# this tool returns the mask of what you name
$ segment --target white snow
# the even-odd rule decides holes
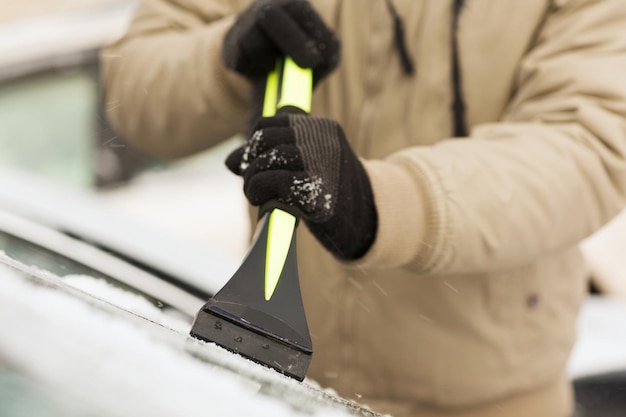
[[[626,370],[626,300],[622,298],[598,297],[589,297],[583,307],[578,323],[578,338],[569,361],[568,372],[570,376],[575,378],[619,370]]]
[[[201,361],[153,336],[140,325],[105,312],[61,291],[31,283],[14,270],[0,264],[0,372],[3,362],[54,391],[60,397],[93,411],[93,415],[151,417],[238,416],[287,416],[310,415],[339,416],[349,415],[346,411],[330,406],[293,409],[284,392],[263,393],[262,385],[255,378],[243,377],[223,368]],[[86,277],[71,277],[70,282],[86,290],[96,290],[100,296],[116,298],[131,308],[137,308],[154,319],[159,317],[143,301],[120,293]],[[219,349],[222,353],[226,368],[249,367],[250,374],[257,372],[272,372],[280,384],[292,384],[295,393],[301,386],[293,381]]]
[[[621,297],[626,299],[626,212],[624,209],[618,216],[594,234],[585,240],[580,246],[590,270],[594,278],[594,282],[602,293]]]
[[[93,277],[82,275],[71,275],[63,277],[63,281],[73,287],[81,290],[100,299],[146,318],[154,322],[182,332],[188,332],[190,324],[183,315],[168,314],[143,297],[137,294],[129,292],[114,286],[103,279],[98,279]]]
[[[218,248],[227,255],[231,254],[238,264],[249,248],[250,240],[250,225],[242,178],[231,173],[225,166],[223,161],[230,152],[240,145],[240,141],[233,139],[208,152],[179,161],[162,171],[148,171],[138,176],[125,186],[99,192],[98,196],[106,209],[121,215],[139,224],[184,240],[189,243],[213,252]]]
[[[245,172],[249,166],[252,160],[258,156],[257,152],[259,144],[263,139],[263,134],[262,130],[258,130],[253,133],[251,138],[246,143],[240,164],[239,169],[241,173]]]

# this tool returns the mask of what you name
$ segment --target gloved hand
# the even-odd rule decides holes
[[[253,80],[263,78],[275,67],[277,59],[286,56],[291,57],[299,66],[312,69],[314,85],[336,67],[339,62],[339,42],[332,31],[328,28],[307,0],[255,0],[238,18],[226,35],[222,50],[223,58],[227,67]]]
[[[225,163],[231,171],[244,177],[244,193],[252,205],[259,206],[273,200],[295,207],[302,213],[302,217],[310,230],[324,247],[339,258],[350,260],[361,258],[373,244],[377,228],[377,215],[371,186],[365,169],[348,144],[341,126],[331,119],[294,115],[282,115],[259,119],[253,129],[253,134],[246,144],[229,155]]]

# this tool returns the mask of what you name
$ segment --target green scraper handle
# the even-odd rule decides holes
[[[275,70],[268,74],[262,113],[264,117],[270,117],[279,112],[299,112],[310,113],[312,92],[312,70],[299,67],[290,57],[279,61]],[[278,208],[274,208],[267,217],[269,224],[266,251],[265,274],[265,300],[269,301],[272,297],[280,279],[296,227],[297,220],[294,215]]]
[[[279,60],[275,69],[269,73],[267,79],[262,113],[264,117],[270,117],[274,115],[282,109],[289,108],[295,108],[300,110],[305,113],[310,113],[311,108],[312,86],[312,71],[298,66],[290,57],[283,60]]]
[[[213,343],[300,381],[304,379],[312,358],[313,349],[301,295],[297,264],[296,235],[297,216],[289,212],[297,211],[277,201],[268,202],[269,209],[261,208],[263,215],[259,221],[257,233],[251,248],[240,266],[227,283],[203,305],[195,317],[189,334],[194,338]],[[268,75],[263,115],[271,116],[277,113],[308,114],[311,105],[312,77],[311,71],[300,68],[290,59],[286,59],[278,64],[275,71]]]

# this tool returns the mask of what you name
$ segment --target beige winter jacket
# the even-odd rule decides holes
[[[315,351],[309,376],[343,395],[398,416],[502,416],[565,417],[572,411],[571,391],[565,377],[566,362],[575,337],[575,320],[585,288],[585,270],[576,244],[614,216],[623,207],[626,190],[626,6],[625,0],[466,0],[456,33],[468,138],[454,138],[452,64],[453,0],[392,0],[404,22],[408,48],[417,65],[413,77],[403,73],[394,43],[392,21],[385,0],[312,0],[316,8],[342,41],[341,66],[314,91],[313,114],[332,117],[341,123],[353,147],[363,160],[373,186],[379,218],[376,242],[363,259],[353,264],[340,263],[324,251],[302,226],[298,239],[301,280]],[[223,35],[250,0],[144,0],[125,38],[103,53],[103,74],[110,118],[119,131],[139,148],[160,156],[179,157],[203,150],[246,129],[248,82],[224,68],[219,55]]]

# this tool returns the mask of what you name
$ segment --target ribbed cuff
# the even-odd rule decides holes
[[[425,245],[424,240],[426,225],[426,213],[424,213],[424,191],[422,185],[417,183],[416,179],[404,168],[385,161],[369,161],[361,160],[371,181],[378,217],[378,226],[376,238],[372,246],[365,256],[350,264],[363,268],[393,268],[405,266],[418,258]]]

